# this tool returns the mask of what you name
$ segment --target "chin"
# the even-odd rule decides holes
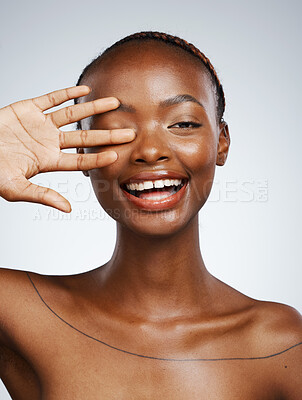
[[[104,208],[107,214],[111,216],[114,220],[124,228],[128,229],[134,233],[142,236],[159,237],[167,237],[176,234],[186,228],[186,227],[195,216],[197,218],[198,210],[192,215],[188,215],[188,213],[182,209],[175,209],[163,210],[155,212],[151,212],[143,210],[134,209],[114,210]]]
[[[176,194],[167,197],[168,200],[173,199],[167,203],[159,202],[160,208],[150,206],[151,201],[139,205],[133,195],[129,200],[129,195],[125,195],[120,188],[101,192],[96,191],[97,187],[94,187],[96,196],[102,208],[110,216],[121,226],[123,230],[127,229],[139,235],[157,237],[166,237],[177,234],[183,230],[196,218],[198,223],[198,213],[206,201],[209,193],[203,196],[195,190],[190,189],[190,185],[185,184]]]

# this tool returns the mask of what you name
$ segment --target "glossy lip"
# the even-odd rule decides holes
[[[136,206],[142,209],[151,211],[162,210],[170,208],[174,206],[181,200],[185,193],[186,189],[188,185],[188,178],[182,175],[175,172],[167,171],[159,171],[156,173],[150,173],[144,172],[134,175],[130,178],[122,183],[121,186],[122,191],[125,197],[129,200]],[[142,199],[133,195],[126,191],[123,187],[126,183],[139,182],[143,180],[154,180],[162,178],[180,179],[184,180],[183,186],[175,193],[161,200],[154,200]]]
[[[188,185],[188,181],[186,181],[184,185],[176,193],[161,200],[152,200],[142,199],[135,196],[122,189],[122,191],[127,198],[133,203],[140,208],[148,210],[160,210],[170,208],[177,204],[183,196]]]
[[[184,174],[173,171],[165,170],[157,171],[143,171],[132,176],[128,178],[120,183],[120,186],[131,183],[138,183],[144,181],[152,181],[160,179],[182,179],[186,181],[187,184],[188,178],[188,177]]]

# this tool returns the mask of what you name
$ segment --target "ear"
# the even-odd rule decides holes
[[[77,148],[76,150],[78,154],[84,154],[84,149],[82,148]],[[85,171],[85,170],[81,172],[85,175],[83,176],[89,177],[89,171]]]
[[[216,165],[221,166],[225,164],[227,157],[229,149],[230,143],[230,139],[228,126],[226,122],[222,121],[219,125],[219,138],[218,142],[217,151]]]

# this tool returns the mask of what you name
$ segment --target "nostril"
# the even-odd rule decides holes
[[[137,160],[136,158],[136,162],[141,163],[149,162],[147,160],[138,158]],[[156,161],[159,161],[166,160],[169,158],[165,156],[163,156],[159,157]]]

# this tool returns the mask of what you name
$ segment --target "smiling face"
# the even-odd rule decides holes
[[[229,143],[227,125],[217,123],[215,94],[210,77],[199,60],[182,50],[154,41],[149,41],[144,43],[130,42],[125,44],[106,55],[96,69],[88,74],[81,83],[92,87],[91,93],[85,97],[84,101],[105,97],[116,97],[121,103],[120,108],[95,116],[89,120],[82,121],[82,129],[102,129],[133,128],[137,137],[131,142],[125,144],[85,149],[85,153],[90,152],[100,152],[112,149],[118,153],[118,160],[109,166],[88,171],[97,199],[108,214],[120,223],[141,234],[158,236],[172,234],[183,228],[194,218],[209,196],[214,177],[216,164],[223,165],[226,159]],[[151,173],[169,172],[185,178],[181,183],[187,183],[182,190],[178,200],[165,207],[149,208],[132,202],[122,189],[127,189],[122,184],[134,175],[144,172]]]

